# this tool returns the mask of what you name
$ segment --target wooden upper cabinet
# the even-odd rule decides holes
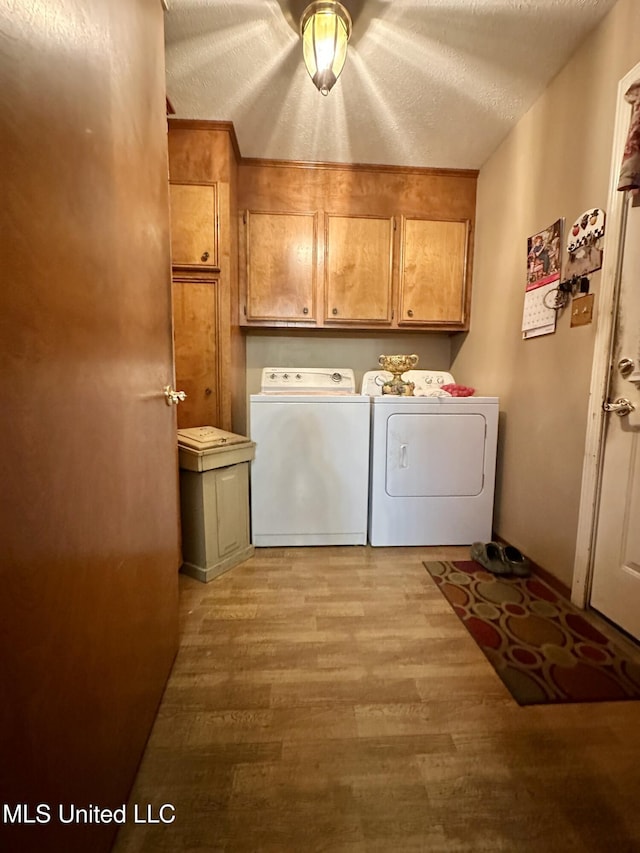
[[[173,311],[176,388],[186,392],[186,398],[177,408],[177,418],[178,428],[185,428],[208,425],[217,426],[220,420],[219,399],[218,354],[217,349],[218,333],[217,329],[218,315],[218,282],[214,280],[206,281],[183,279],[173,276]]]
[[[218,242],[217,189],[215,185],[208,185],[181,183],[170,183],[171,216],[171,237],[172,263],[174,267],[206,269],[219,269]]]
[[[466,323],[467,289],[466,277],[469,230],[469,220],[445,221],[402,217],[400,278],[399,287],[400,311],[398,321],[401,325],[462,326]]]
[[[246,313],[247,321],[268,320],[286,322],[316,321],[317,235],[317,213],[288,213],[247,211],[245,215],[246,229],[247,296]]]
[[[391,323],[394,219],[390,218],[369,216],[349,216],[325,214],[325,322]]]

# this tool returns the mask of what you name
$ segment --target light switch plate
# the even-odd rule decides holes
[[[571,327],[586,325],[591,323],[593,319],[594,294],[589,294],[582,297],[574,298],[571,304]]]

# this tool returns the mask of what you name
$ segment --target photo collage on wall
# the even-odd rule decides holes
[[[567,258],[564,274],[565,278],[587,275],[597,270],[601,269],[603,257],[603,237],[605,230],[605,212],[597,207],[585,212],[574,222],[567,235]]]

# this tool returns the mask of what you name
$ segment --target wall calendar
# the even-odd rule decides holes
[[[552,297],[544,301],[548,294],[557,288],[560,278],[561,260],[562,218],[528,238],[527,253],[527,276],[522,325],[522,334],[525,339],[555,332],[556,325],[556,310],[547,306],[553,304]]]

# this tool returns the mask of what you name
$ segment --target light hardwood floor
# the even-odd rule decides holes
[[[181,575],[182,639],[180,649],[129,803],[176,806],[176,821],[168,826],[127,825],[121,830],[115,853],[203,853],[207,851],[302,853],[309,851],[435,851],[498,851],[542,853],[557,851],[640,851],[640,702],[519,707],[433,583],[421,560],[466,558],[467,548],[331,548],[258,549],[255,557],[206,585]]]

